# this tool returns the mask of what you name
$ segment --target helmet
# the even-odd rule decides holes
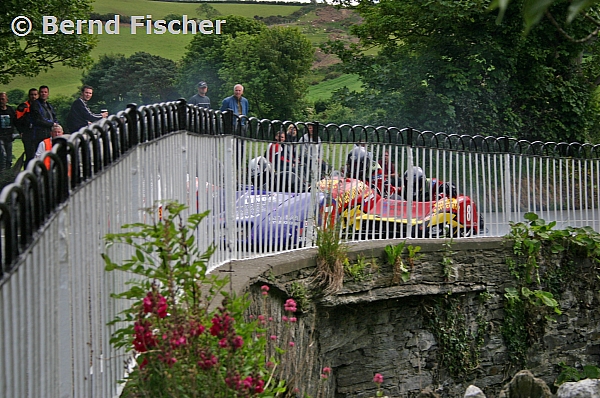
[[[408,187],[410,183],[412,183],[413,191],[413,196],[415,196],[424,189],[425,185],[425,175],[421,167],[413,166],[412,169],[408,169],[404,174],[404,187]]]
[[[254,179],[265,173],[269,172],[270,174],[272,168],[271,163],[265,158],[260,156],[250,160],[248,170],[251,179]]]
[[[359,146],[354,148],[349,152],[347,156],[346,167],[346,176],[350,178],[360,179],[364,179],[365,177],[370,176],[371,162],[371,157],[365,148]]]

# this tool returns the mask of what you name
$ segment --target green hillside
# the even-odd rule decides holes
[[[152,35],[140,34],[141,28],[136,35],[130,35],[130,24],[122,24],[120,35],[96,35],[98,43],[91,55],[95,61],[103,54],[123,54],[127,56],[139,51],[147,52],[177,61],[184,55],[185,49],[193,35],[172,34]],[[102,0],[92,3],[95,13],[102,14],[141,15],[152,15],[153,20],[161,19],[168,14],[185,14],[191,17],[198,17],[196,10],[201,3],[181,3],[144,0]],[[355,17],[343,10],[337,10],[333,7],[319,8],[319,13],[311,11],[294,23],[316,48],[333,34],[338,37],[349,24],[356,23]],[[7,85],[0,85],[0,91],[8,91],[16,88],[26,91],[30,88],[48,84],[51,90],[51,97],[59,95],[71,96],[77,92],[84,71],[57,65],[54,68],[33,78],[17,77]],[[288,5],[224,3],[210,3],[213,7],[223,15],[238,15],[249,17],[287,16],[300,9],[299,5]],[[308,100],[326,99],[331,96],[331,92],[346,85],[349,89],[360,89],[360,83],[355,75],[346,75],[334,79],[322,81],[323,77],[314,80],[320,84],[310,86]],[[320,74],[322,64],[316,63],[314,73]],[[332,61],[325,60],[323,66],[329,65]]]
[[[330,98],[332,94],[332,92],[340,88],[345,87],[352,91],[361,91],[362,87],[358,75],[351,74],[347,75],[343,75],[336,78],[324,81],[316,85],[310,86],[307,97],[308,101],[326,100]]]

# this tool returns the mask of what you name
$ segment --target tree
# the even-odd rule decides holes
[[[524,2],[523,6],[523,16],[526,27],[526,29],[530,29],[534,25],[538,23],[544,16],[550,15],[549,8],[553,5],[560,3],[560,0],[532,0]],[[573,0],[569,6],[566,21],[569,22],[573,21],[575,18],[581,14],[587,14],[587,10],[600,2],[600,0]],[[490,6],[490,10],[500,9],[498,20],[499,23],[501,21],[508,6],[509,6],[510,0],[493,0]],[[595,36],[598,36],[598,29],[595,29]],[[600,21],[595,24],[600,28]]]
[[[95,43],[93,36],[86,34],[42,34],[42,16],[54,16],[58,17],[58,24],[62,20],[88,19],[91,8],[88,0],[47,0],[42,2],[32,1],[4,1],[0,15],[0,84],[8,84],[16,75],[35,76],[41,72],[47,70],[57,63],[76,68],[81,68],[91,64],[89,54]],[[32,22],[32,29],[30,33],[21,37],[11,31],[11,25],[18,16],[25,16]],[[22,23],[14,26],[22,32],[28,28],[25,19]]]
[[[178,99],[179,95],[174,86],[177,71],[176,64],[168,59],[143,52],[138,52],[127,58],[123,55],[102,55],[99,60],[83,77],[82,84],[94,86],[94,95],[90,101],[90,106],[98,108],[102,106],[113,112],[121,110],[129,103],[135,103],[139,105]]]
[[[215,19],[215,18],[220,16],[221,15],[219,11],[211,5],[207,3],[203,3],[198,7],[196,8],[196,12],[200,17],[204,17],[207,19]]]
[[[289,120],[301,117],[304,107],[304,99],[307,89],[307,85],[304,78],[310,70],[314,55],[314,51],[310,42],[295,28],[274,27],[270,29],[264,29],[257,35],[241,35],[235,40],[231,41],[225,52],[226,62],[219,72],[219,76],[226,82],[226,86],[232,87],[236,83],[243,82],[248,99],[255,114],[262,118]]]
[[[594,126],[598,124],[597,101],[594,96],[600,74],[600,47],[597,41],[573,43],[557,31],[548,20],[543,20],[526,35],[522,34],[522,16],[519,7],[520,0],[513,0],[514,6],[507,9],[501,24],[496,24],[496,16],[487,11],[487,0],[471,0],[440,2],[383,0],[376,4],[368,0],[362,0],[356,9],[364,19],[363,24],[353,27],[353,33],[361,40],[358,45],[347,47],[343,43],[329,42],[326,50],[340,55],[347,70],[360,75],[366,89],[363,93],[346,96],[346,105],[362,109],[361,114],[372,115],[365,122],[405,126],[464,134],[508,135],[533,140],[589,140]],[[565,28],[573,37],[589,29],[593,24],[584,18],[578,18]],[[563,2],[551,8],[554,13],[566,15],[569,3]],[[366,49],[378,49],[376,55],[365,55]]]
[[[180,65],[176,84],[180,92],[187,98],[196,93],[196,83],[201,80],[207,82],[209,89],[208,94],[214,106],[223,98],[232,94],[233,86],[228,87],[219,75],[219,70],[226,64],[225,52],[231,41],[244,34],[254,35],[267,28],[264,24],[244,17],[230,15],[222,18],[228,21],[222,27],[222,35],[195,35],[188,46]]]

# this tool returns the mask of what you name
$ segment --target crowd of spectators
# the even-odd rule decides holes
[[[60,131],[75,132],[92,123],[108,116],[106,109],[94,114],[90,109],[88,103],[93,94],[93,87],[86,85],[82,87],[79,98],[74,101],[65,120],[59,121],[56,111],[49,100],[50,90],[48,86],[43,85],[38,88],[31,88],[28,92],[27,100],[21,103],[14,109],[8,103],[8,97],[6,92],[0,92],[0,171],[13,168],[13,141],[18,138],[22,139],[24,153],[23,166],[26,167],[29,162],[41,153],[38,149],[46,142],[45,148],[52,148],[47,142],[59,134],[51,134]]]

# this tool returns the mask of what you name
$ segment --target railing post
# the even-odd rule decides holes
[[[140,143],[140,136],[138,126],[138,119],[137,106],[135,103],[127,104],[126,114],[128,119],[128,125],[127,132],[129,136],[129,141],[131,146],[134,146]],[[125,132],[119,132],[122,134]]]
[[[183,98],[182,98],[177,101],[177,107],[179,123],[178,124],[178,130],[185,130],[190,131],[188,128],[189,122],[188,124],[187,109],[187,101]]]
[[[233,135],[233,112],[229,110],[222,112],[223,118],[223,129],[224,135]]]
[[[60,196],[59,203],[66,201],[69,195],[69,185],[68,183],[70,174],[68,170],[69,166],[67,157],[68,151],[68,140],[64,137],[57,137],[53,139],[53,145],[56,145],[56,153],[60,159],[60,173],[58,176],[58,184]]]

